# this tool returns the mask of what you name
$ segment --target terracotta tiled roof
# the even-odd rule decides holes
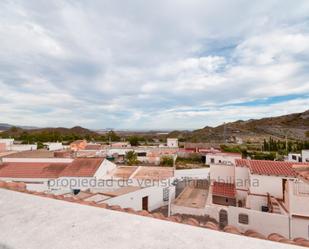
[[[77,158],[61,172],[60,177],[93,177],[96,172],[102,163],[104,159],[105,158]]]
[[[293,168],[293,165],[297,165],[299,163],[291,162],[276,161],[260,160],[253,160],[241,159],[237,159],[235,160],[236,164],[236,167],[247,167],[249,168],[251,173],[253,174],[266,175],[283,176],[292,177],[296,177],[297,174]]]
[[[78,145],[78,144],[86,142],[85,140],[77,140],[73,141],[70,145],[76,145],[74,144]]]
[[[119,166],[113,170],[110,174],[110,176],[116,178],[129,179],[129,178],[135,171],[138,167],[134,166]]]
[[[309,183],[309,164],[301,164],[295,165],[294,163],[293,168],[295,171],[297,175],[297,177],[308,183]]]
[[[236,193],[235,186],[236,185],[228,183],[214,182],[213,187],[213,195],[227,197],[234,198]]]
[[[57,178],[62,171],[70,164],[66,163],[36,163],[30,162],[32,163],[16,162],[10,162],[8,163],[3,163],[0,167],[0,177],[17,178]]]
[[[309,169],[308,171],[300,172],[298,172],[298,176],[309,182]]]
[[[99,150],[103,147],[99,144],[88,144],[87,146],[86,144],[85,150]]]

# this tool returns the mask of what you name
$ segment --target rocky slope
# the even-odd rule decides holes
[[[278,139],[283,139],[287,136],[289,139],[305,141],[309,139],[309,110],[302,113],[297,113],[275,117],[259,119],[253,119],[245,121],[239,120],[239,121],[227,123],[216,127],[205,127],[191,132],[187,131],[174,131],[169,134],[169,136],[181,138],[185,139],[186,141],[199,142],[221,142],[225,141],[236,142],[240,140],[254,142],[261,142],[264,138],[268,138],[271,136]]]

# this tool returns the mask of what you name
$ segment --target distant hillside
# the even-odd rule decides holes
[[[6,131],[13,127],[15,127],[15,126],[10,124],[4,123],[0,123],[0,131]],[[38,127],[26,126],[17,126],[20,128],[29,130],[27,129],[35,129]]]
[[[235,142],[241,138],[244,142],[248,141],[253,142],[261,142],[264,138],[268,138],[271,136],[278,139],[283,139],[287,136],[289,139],[298,140],[308,140],[309,124],[309,110],[302,113],[296,113],[282,116],[259,119],[253,119],[246,121],[239,120],[239,121],[227,123],[216,127],[205,127],[191,132],[189,131],[181,132],[183,131],[173,131],[168,136],[181,138],[187,141],[196,142],[224,142],[224,134],[227,141]]]
[[[28,130],[16,127],[12,127],[8,130],[4,131],[0,133],[0,137],[7,138],[13,138],[24,143],[47,142],[54,142],[58,141],[71,142],[75,140],[82,139],[93,140],[97,140],[101,141],[105,139],[105,137],[97,133],[81,127],[77,126],[78,127],[68,128],[59,127],[57,128],[48,128],[34,129]]]
[[[74,134],[82,136],[89,135],[97,135],[97,133],[82,127],[78,126],[71,128],[58,127],[56,128],[39,128],[28,130],[24,130],[26,129],[16,127],[16,128],[11,127],[2,134],[5,134],[11,136],[17,136],[22,134],[25,132],[32,135],[44,133],[56,133],[66,136],[64,135],[69,135]]]
[[[0,123],[0,131],[4,131],[7,130],[12,127],[11,125],[3,123]]]

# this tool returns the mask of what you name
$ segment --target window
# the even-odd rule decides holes
[[[137,155],[139,157],[146,157],[146,152],[138,152]]]
[[[169,199],[169,188],[164,188],[163,191],[163,201],[168,201]]]
[[[240,224],[244,224],[248,225],[249,223],[249,218],[247,214],[239,214],[239,218],[238,221]]]
[[[292,155],[292,159],[294,160],[298,160],[297,159],[296,155]]]
[[[211,163],[215,163],[215,162],[214,158],[212,158],[210,159]]]

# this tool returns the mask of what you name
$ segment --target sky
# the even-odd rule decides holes
[[[129,1],[117,0],[48,0],[0,0],[0,123],[46,127],[70,127],[78,125],[93,129],[107,128],[122,129],[192,129],[218,125],[224,122],[288,114],[309,109],[309,0],[261,0],[257,1],[239,0],[133,0]]]

